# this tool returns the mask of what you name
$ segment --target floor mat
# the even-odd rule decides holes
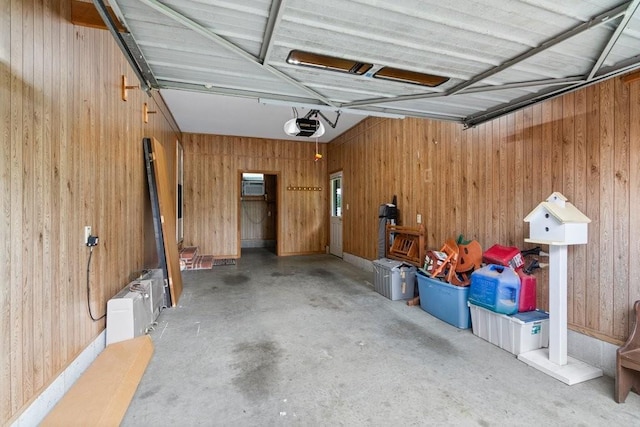
[[[236,264],[236,260],[234,259],[215,259],[213,263],[213,265],[217,266],[230,265],[234,265]]]

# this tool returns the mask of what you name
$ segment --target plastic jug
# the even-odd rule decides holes
[[[520,294],[520,278],[514,270],[508,267],[492,264],[490,264],[478,270],[474,271],[471,276],[471,280],[468,300],[473,304],[486,308],[495,312],[506,314],[513,314],[518,312],[518,306]]]

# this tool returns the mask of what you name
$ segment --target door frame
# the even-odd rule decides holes
[[[329,217],[329,253],[342,258],[344,253],[344,201],[343,197],[344,195],[343,191],[344,187],[344,177],[343,170],[339,170],[329,174],[329,210],[330,208]],[[340,218],[341,230],[340,236],[341,240],[340,245],[340,255],[335,254],[331,251],[332,243],[332,220],[337,217]],[[340,181],[341,198],[340,201],[340,216],[334,216],[334,194],[333,181],[338,177]]]
[[[280,234],[282,228],[280,223],[281,219],[280,210],[279,212],[281,198],[280,193],[281,186],[280,179],[280,172],[276,171],[259,170],[251,169],[239,169],[237,176],[237,187],[238,191],[237,204],[237,253],[239,258],[241,257],[242,235],[242,181],[243,173],[257,173],[265,175],[272,175],[276,177],[275,189],[276,197],[276,219],[275,223],[276,233],[276,255],[280,257],[281,251],[282,239]]]

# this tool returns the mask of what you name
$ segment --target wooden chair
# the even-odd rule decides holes
[[[616,357],[615,401],[619,403],[624,402],[630,390],[634,390],[635,392],[640,394],[640,299],[634,303],[635,320],[635,324],[632,332],[624,345],[617,350]]]
[[[436,265],[433,266],[431,277],[434,278],[441,275],[446,274],[446,281],[450,283],[452,278],[455,274],[455,271],[458,260],[459,252],[458,245],[454,239],[447,239],[442,247],[440,251],[446,254],[446,259]]]

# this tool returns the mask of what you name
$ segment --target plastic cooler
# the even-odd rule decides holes
[[[488,264],[493,264],[511,267],[514,269],[518,269],[523,266],[524,262],[522,255],[519,249],[515,247],[509,247],[496,244],[494,245],[483,253],[483,261]]]
[[[374,287],[375,291],[392,300],[408,299],[414,297],[415,283],[416,267],[399,261],[383,258],[378,260],[373,261],[374,271]]]
[[[419,271],[416,275],[418,284],[421,308],[428,313],[458,328],[463,329],[471,328],[471,321],[469,309],[467,304],[467,300],[469,292],[469,287],[463,287],[455,286],[439,280],[431,278]]]
[[[519,269],[517,273],[520,279],[520,290],[518,306],[518,312],[525,312],[532,311],[536,309],[536,295],[537,281],[535,276],[526,274]]]
[[[491,264],[473,272],[471,276],[469,294],[469,302],[499,313],[508,314],[515,314],[518,310],[518,305],[520,290],[520,278],[514,270],[508,267]]]
[[[538,349],[544,347],[548,347],[549,339],[549,320],[548,313],[541,311],[534,311],[519,313],[511,316],[493,312],[482,307],[469,303],[470,312],[472,321],[472,330],[475,335],[515,355]]]

